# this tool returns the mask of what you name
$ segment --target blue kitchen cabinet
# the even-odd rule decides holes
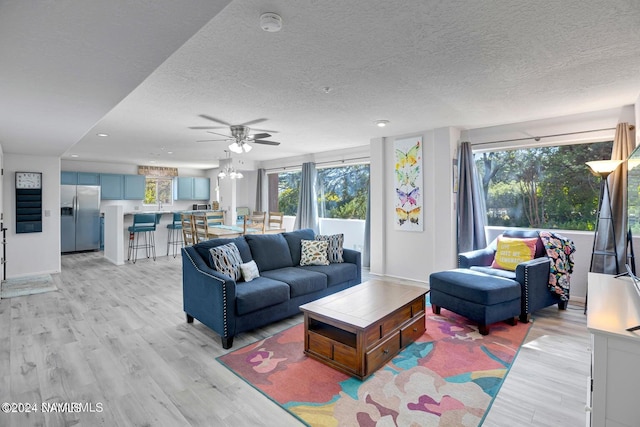
[[[200,178],[196,177],[198,178],[194,178],[194,192],[193,196],[194,200],[201,200],[208,201],[210,198],[210,178]]]
[[[122,200],[124,197],[124,175],[120,174],[100,174],[101,195],[101,199],[106,200]]]
[[[210,178],[192,177],[177,177],[174,182],[174,196],[175,200],[209,200],[210,196]]]
[[[124,200],[143,200],[145,197],[145,188],[146,180],[144,175],[124,175]]]
[[[100,185],[100,175],[97,173],[81,172],[77,172],[77,184],[80,185]]]
[[[78,173],[76,172],[62,171],[61,173],[61,177],[60,181],[61,185],[77,185]]]

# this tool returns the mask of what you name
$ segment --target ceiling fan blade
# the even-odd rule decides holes
[[[213,121],[226,126],[230,126],[232,125],[224,121],[204,114],[199,115],[199,116],[208,120]]]
[[[257,119],[250,121],[244,123],[239,126],[248,126],[254,124],[260,123],[269,120],[266,118],[260,118],[262,119]]]
[[[189,127],[189,129],[197,130],[201,130],[218,129],[224,129],[225,127],[218,126],[214,127],[210,126],[195,126],[193,127]]]
[[[209,142],[211,142],[228,141],[228,139],[212,139],[210,140],[199,140],[195,141],[198,143]]]
[[[280,133],[277,131],[273,130],[259,129],[255,128],[251,128],[252,131],[264,132],[275,133]]]
[[[271,141],[261,140],[255,140],[251,142],[254,143],[266,145],[271,145],[275,146],[280,145],[280,142]]]
[[[269,133],[258,133],[260,134],[255,134],[248,136],[253,140],[258,139],[262,139],[267,138],[271,136]]]
[[[207,133],[209,133],[217,135],[223,136],[230,139],[234,139],[233,136],[228,135],[215,132],[211,131],[207,131]]]

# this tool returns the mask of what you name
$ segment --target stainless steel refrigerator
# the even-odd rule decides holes
[[[100,248],[100,186],[78,185],[61,185],[61,252],[70,252],[92,250],[96,250]]]

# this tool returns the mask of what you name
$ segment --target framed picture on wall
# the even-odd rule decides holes
[[[394,178],[395,200],[394,224],[396,230],[411,231],[423,231],[423,192],[422,137],[414,137],[394,140]]]

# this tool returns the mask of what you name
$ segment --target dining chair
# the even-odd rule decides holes
[[[266,212],[259,212],[255,211],[250,215],[245,215],[244,217],[243,226],[244,234],[264,234],[265,230],[266,216]]]
[[[180,215],[181,219],[183,238],[184,245],[192,245],[196,243],[194,235],[193,220],[193,216],[194,215],[190,214],[183,213]]]
[[[283,228],[283,219],[284,215],[283,212],[269,212],[268,228],[281,229]]]

